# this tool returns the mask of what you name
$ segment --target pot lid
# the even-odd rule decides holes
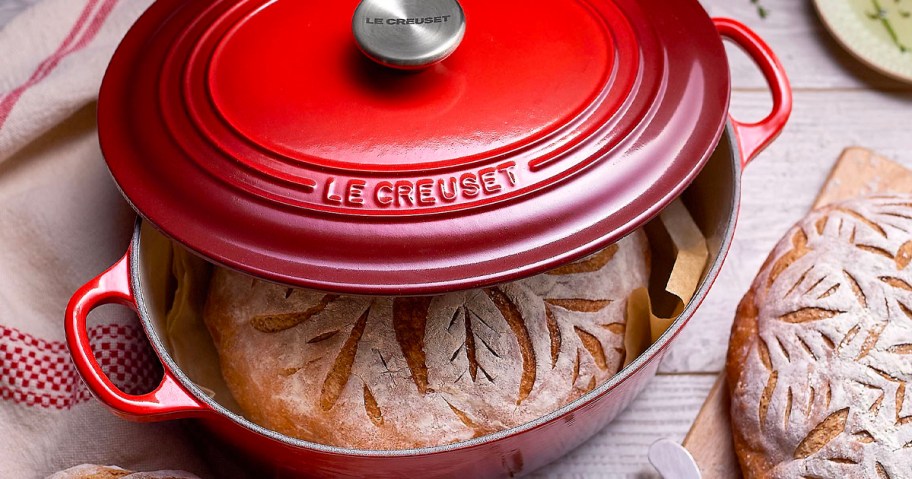
[[[252,0],[157,0],[132,28],[113,57],[101,89],[98,111],[100,142],[113,177],[134,208],[166,234],[214,262],[282,283],[355,294],[424,294],[487,285],[537,273],[607,246],[644,223],[680,194],[700,170],[720,138],[728,109],[729,72],[720,36],[697,1],[632,0],[460,1],[378,0],[389,8],[359,8],[358,1]],[[405,65],[384,42],[411,42],[437,34],[418,61]]]

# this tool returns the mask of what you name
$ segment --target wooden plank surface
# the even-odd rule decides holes
[[[693,421],[697,411],[716,379],[714,375],[660,375],[655,378],[637,400],[618,418],[591,440],[559,461],[531,475],[534,479],[582,479],[635,477],[639,479],[659,477],[645,458],[648,448],[657,438],[657,433],[680,442]]]
[[[703,479],[735,479],[740,477],[739,467],[730,433],[731,425],[729,410],[730,396],[724,374],[720,373],[716,379],[682,444],[690,451],[701,471]]]
[[[748,169],[744,178],[741,217],[732,250],[714,289],[664,361],[660,374],[629,409],[586,445],[531,476],[537,478],[657,478],[645,457],[649,444],[662,437],[683,439],[722,367],[733,310],[771,247],[788,227],[804,215],[826,178],[834,159],[844,147],[855,144],[865,145],[908,166],[912,166],[912,136],[908,126],[912,117],[912,88],[870,72],[842,50],[821,26],[809,0],[758,0],[769,13],[763,20],[750,0],[700,0],[711,15],[732,17],[748,24],[770,43],[783,62],[796,91],[793,119],[779,140]],[[762,78],[748,59],[730,47],[733,83],[732,110],[740,119],[755,120],[763,117],[771,104]],[[0,0],[0,25],[26,5],[37,0]]]

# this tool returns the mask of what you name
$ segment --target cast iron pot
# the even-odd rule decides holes
[[[94,395],[118,416],[134,421],[147,422],[186,418],[198,419],[214,435],[259,461],[274,466],[277,475],[330,477],[513,477],[531,472],[558,458],[585,441],[614,419],[639,393],[655,373],[668,348],[702,302],[719,273],[733,237],[739,207],[741,175],[745,166],[781,132],[791,111],[791,90],[782,68],[769,47],[749,29],[733,20],[715,19],[720,35],[742,47],[763,71],[773,93],[773,112],[760,122],[747,124],[729,118],[717,147],[698,176],[680,196],[709,242],[710,259],[694,297],[670,328],[634,362],[584,396],[551,414],[514,428],[459,443],[436,447],[389,451],[355,450],[328,446],[291,438],[257,425],[214,401],[185,375],[163,343],[165,308],[160,281],[154,281],[168,265],[156,259],[155,245],[167,240],[147,222],[137,222],[131,245],[122,259],[77,291],[67,307],[65,320],[66,338],[75,366]],[[90,310],[107,303],[119,303],[134,309],[165,371],[159,387],[145,395],[129,395],[118,389],[102,371],[90,347],[85,323]]]

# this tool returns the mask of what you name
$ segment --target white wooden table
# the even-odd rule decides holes
[[[641,478],[658,477],[645,458],[649,445],[663,436],[682,441],[723,364],[734,308],[772,246],[787,229],[805,214],[843,147],[855,145],[870,147],[886,156],[912,166],[912,87],[889,80],[869,71],[843,51],[823,29],[809,0],[758,0],[769,13],[763,20],[751,0],[700,0],[711,15],[732,17],[748,24],[773,46],[787,69],[795,91],[795,107],[791,121],[778,141],[748,168],[744,177],[741,216],[733,246],[718,281],[689,327],[671,349],[658,374],[635,403],[612,424],[586,444],[559,461],[531,475],[536,478]],[[743,120],[761,119],[767,112],[771,101],[762,77],[736,48],[730,48],[734,87],[731,108]],[[37,0],[0,0],[0,26],[24,7]]]

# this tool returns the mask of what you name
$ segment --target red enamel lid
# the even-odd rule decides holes
[[[405,72],[376,65],[358,49],[351,29],[357,1],[262,0],[158,1],[136,22],[116,52],[103,82],[99,103],[99,131],[103,152],[116,182],[139,213],[171,237],[217,263],[283,283],[341,292],[373,294],[418,294],[481,286],[533,274],[592,252],[623,237],[660,211],[691,182],[717,144],[727,117],[730,74],[719,34],[697,1],[635,0],[462,0],[465,24],[461,45],[446,59],[420,71]]]

